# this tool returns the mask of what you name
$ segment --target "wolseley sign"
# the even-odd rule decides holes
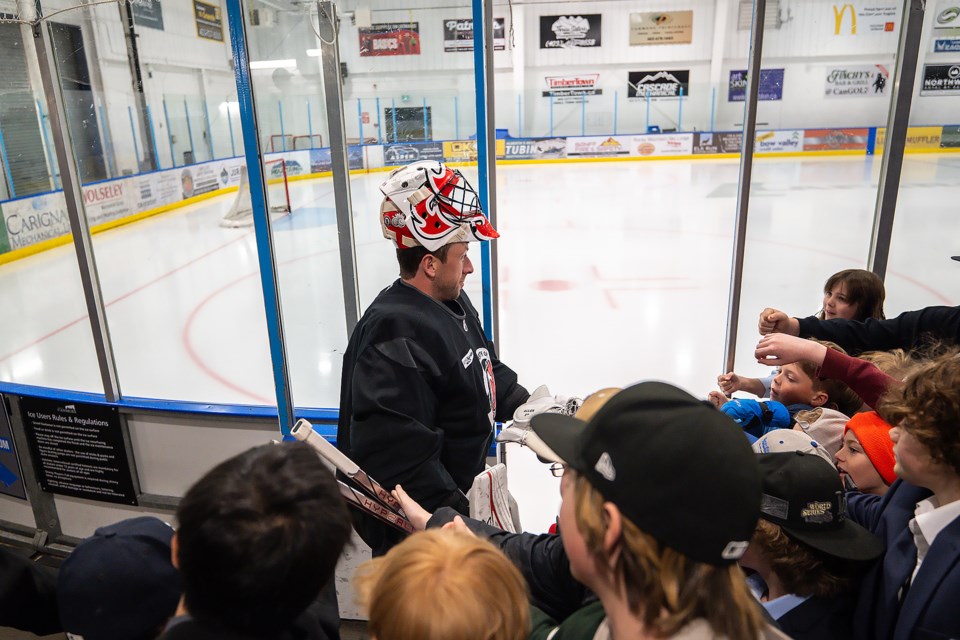
[[[542,97],[552,97],[555,102],[562,104],[582,101],[587,96],[602,95],[602,90],[596,87],[600,73],[584,74],[561,76],[548,76],[544,78],[546,89],[542,93]]]

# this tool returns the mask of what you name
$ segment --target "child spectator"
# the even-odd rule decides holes
[[[865,526],[886,542],[886,550],[882,562],[877,562],[863,581],[855,615],[854,638],[875,640],[905,640],[909,638],[960,638],[960,617],[957,605],[960,588],[960,422],[960,357],[955,351],[939,357],[920,367],[901,385],[892,385],[880,404],[879,413],[891,425],[890,436],[894,443],[896,480],[882,498],[867,494],[853,494],[848,497],[848,510],[851,518]]]
[[[759,514],[761,482],[756,458],[739,429],[728,418],[680,390],[664,383],[646,382],[626,388],[608,401],[587,423],[559,414],[537,414],[530,426],[566,463],[561,485],[560,532],[572,574],[600,598],[572,614],[560,625],[536,616],[531,638],[560,640],[600,638],[727,638],[741,640],[786,637],[765,623],[736,564],[748,544]]]
[[[529,606],[525,582],[518,569],[489,542],[463,531],[435,529],[410,536],[383,556],[371,560],[360,567],[355,581],[360,601],[369,614],[368,632],[373,640],[522,640],[529,634]]]
[[[175,532],[171,526],[154,517],[136,517],[96,529],[93,535],[80,543],[61,565],[58,578],[57,593],[60,606],[60,617],[64,631],[72,637],[88,640],[153,640],[162,633],[167,622],[174,614],[181,596],[180,577],[171,560],[171,542]]]
[[[777,429],[769,432],[751,445],[755,453],[774,453],[797,452],[815,455],[834,466],[833,458],[822,445],[801,431],[792,429]]]
[[[825,282],[822,308],[814,318],[821,320],[844,319],[863,321],[869,318],[884,319],[883,305],[885,297],[884,282],[875,274],[869,271],[858,269],[847,269],[834,274]],[[727,397],[738,391],[742,390],[760,397],[766,397],[770,394],[773,375],[762,378],[748,378],[729,372],[718,377],[718,384]]]
[[[894,470],[895,460],[893,443],[889,436],[890,426],[875,412],[865,412],[854,415],[846,425],[843,436],[842,447],[836,454],[836,464],[845,487],[880,496],[884,495],[896,478]]]
[[[852,562],[873,560],[884,552],[882,542],[860,526],[845,518],[845,505],[841,483],[834,468],[816,455],[790,452],[757,455],[763,481],[760,518],[749,546],[740,561],[740,565],[756,572],[747,579],[755,594],[783,631],[796,640],[847,640],[852,633],[853,600],[850,596],[858,569]]]

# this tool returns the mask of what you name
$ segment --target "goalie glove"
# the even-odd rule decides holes
[[[529,423],[533,416],[543,413],[558,413],[564,415],[574,415],[582,404],[581,398],[557,396],[551,395],[546,385],[541,385],[532,393],[527,402],[516,409],[513,415],[512,428],[529,429]]]

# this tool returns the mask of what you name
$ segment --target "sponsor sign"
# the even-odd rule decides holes
[[[531,159],[562,158],[566,156],[567,143],[565,138],[532,138],[530,139],[511,139],[505,140],[505,147],[503,157],[507,159]]]
[[[2,214],[2,204],[0,204],[0,254],[10,251],[10,246],[6,228],[4,216]]]
[[[924,65],[920,95],[945,96],[960,95],[960,63],[953,64],[933,65]]]
[[[419,22],[408,22],[406,23],[384,23],[374,24],[370,27],[358,29],[360,57],[382,56],[420,55]]]
[[[900,10],[900,3],[893,0],[861,0],[853,3],[836,3],[832,5],[834,31],[834,35],[855,35],[869,33],[894,33]]]
[[[88,223],[92,226],[131,215],[136,212],[134,208],[135,200],[131,188],[135,182],[133,178],[107,181],[83,187],[84,208]]]
[[[641,135],[633,137],[631,143],[631,155],[642,156],[659,156],[688,155],[692,154],[693,142],[693,134],[653,134],[651,135]]]
[[[461,19],[448,19],[443,21],[444,47],[444,52],[472,52],[474,48],[473,18],[463,18]],[[505,18],[494,18],[493,35],[494,51],[504,51],[506,47],[505,28]]]
[[[197,35],[201,38],[223,42],[223,23],[221,9],[218,5],[208,3],[201,0],[194,0],[194,10]]]
[[[309,169],[309,173],[332,172],[332,166],[331,153],[329,148],[321,148],[319,149],[313,149],[302,153],[308,154]],[[363,169],[363,149],[362,145],[352,145],[348,147],[347,158],[349,169]]]
[[[772,101],[782,100],[784,76],[784,68],[778,69],[761,69],[759,85],[759,100]],[[728,102],[745,102],[747,81],[747,70],[732,70],[730,73],[728,93]]]
[[[540,16],[540,49],[588,47],[601,47],[601,14],[584,14],[582,15],[562,15]]]
[[[937,6],[935,16],[933,22],[933,29],[937,32],[934,37],[939,37],[945,35],[960,35],[960,0],[940,0]]]
[[[934,43],[933,51],[936,53],[947,53],[960,52],[960,38],[938,38],[933,41]]]
[[[850,66],[828,68],[825,77],[825,98],[850,98],[881,97],[885,96],[885,89],[889,79],[889,71],[884,65],[852,65]]]
[[[685,96],[689,96],[689,70],[660,70],[656,71],[628,71],[628,98],[644,98],[648,95],[652,98],[674,97]]]
[[[692,151],[693,155],[708,154],[719,154],[740,153],[742,145],[742,132],[699,132],[693,134]]]
[[[475,140],[469,140],[467,141],[449,141],[443,142],[443,154],[446,161],[469,161],[477,159],[477,149]]]
[[[566,139],[566,156],[571,157],[627,156],[631,154],[633,137],[621,136],[571,137]]]
[[[954,125],[942,127],[941,137],[940,148],[960,148],[960,126]]]
[[[141,26],[162,30],[164,27],[162,11],[160,0],[133,0],[130,4],[135,24]]]
[[[929,150],[941,148],[941,138],[943,127],[929,126],[927,127],[909,127],[907,133],[905,145],[906,150]],[[876,153],[882,153],[885,142],[885,128],[878,128],[875,145]]]
[[[555,103],[563,104],[572,103],[579,103],[585,100],[587,96],[601,95],[603,90],[596,87],[600,73],[557,76],[546,76],[544,80],[546,88],[542,93],[542,97],[552,97]]]
[[[844,129],[809,129],[804,131],[803,151],[861,150],[866,150],[869,133],[868,128],[846,128]]]
[[[4,203],[2,208],[10,249],[14,250],[64,235],[70,232],[70,224],[62,191],[42,195],[32,198],[26,198]]]
[[[122,440],[120,420],[117,408],[47,399],[20,397],[20,405],[29,446],[35,464],[40,488],[46,492],[119,504],[136,505],[137,501],[125,448]]]
[[[16,444],[12,435],[12,431],[6,409],[6,402],[0,396],[0,494],[6,495],[26,500],[25,490],[22,479],[23,475],[17,453]]]
[[[693,31],[693,10],[674,11],[631,13],[629,17],[629,42],[630,46],[664,44],[687,44],[692,43]]]
[[[755,141],[755,152],[760,153],[778,153],[799,151],[803,151],[803,144],[804,142],[802,130],[778,130],[774,131],[758,132]]]
[[[388,144],[384,146],[384,162],[388,165],[403,165],[412,162],[423,160],[435,160],[442,161],[444,158],[444,150],[442,142],[430,142],[426,143],[418,143]]]
[[[443,142],[443,149],[444,161],[453,162],[477,161],[477,148],[475,140],[466,140],[464,141],[447,141]],[[497,156],[503,156],[505,152],[505,139],[496,139],[495,152]]]

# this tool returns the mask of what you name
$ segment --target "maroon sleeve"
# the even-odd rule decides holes
[[[871,363],[842,353],[834,349],[828,348],[822,364],[817,374],[823,378],[839,380],[847,384],[868,406],[875,409],[880,398],[887,389],[893,385],[901,385],[902,382],[888,375]]]

